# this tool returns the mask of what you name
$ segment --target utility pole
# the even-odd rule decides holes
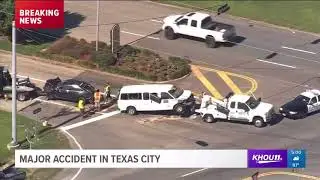
[[[19,145],[17,142],[16,116],[17,110],[16,90],[16,32],[15,21],[13,21],[12,24],[12,140],[11,142],[8,146],[9,149],[18,147]]]
[[[96,51],[98,51],[98,50],[99,46],[98,48],[99,38],[99,14],[100,4],[100,0],[97,0],[97,7],[96,12],[97,10],[96,19]]]

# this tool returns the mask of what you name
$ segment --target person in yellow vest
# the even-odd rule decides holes
[[[111,88],[109,83],[107,83],[104,89],[105,101],[106,104],[110,99],[112,97],[110,96],[111,94]]]
[[[85,113],[85,103],[83,99],[80,99],[78,102],[78,106],[81,116],[83,117]]]
[[[96,110],[100,111],[101,96],[100,90],[98,88],[94,94],[94,101]]]

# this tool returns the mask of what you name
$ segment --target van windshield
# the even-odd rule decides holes
[[[179,97],[183,94],[184,90],[175,86],[170,90],[168,91],[174,98],[178,98]]]

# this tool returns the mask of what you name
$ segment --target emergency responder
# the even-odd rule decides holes
[[[101,95],[100,91],[98,88],[94,94],[94,99],[95,107],[97,111],[100,111]]]
[[[204,108],[208,106],[211,102],[211,99],[212,97],[208,95],[204,92],[202,94],[201,104],[200,108]]]
[[[110,93],[111,89],[110,91],[111,88],[109,82],[108,82],[105,87],[104,90],[105,99],[105,103],[106,103],[110,100],[111,96],[110,97],[111,91]]]
[[[78,104],[78,106],[81,116],[84,117],[85,111],[85,103],[83,99],[79,99]]]

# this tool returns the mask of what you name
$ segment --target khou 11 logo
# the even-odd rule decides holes
[[[248,167],[251,168],[287,168],[287,150],[248,150]]]

